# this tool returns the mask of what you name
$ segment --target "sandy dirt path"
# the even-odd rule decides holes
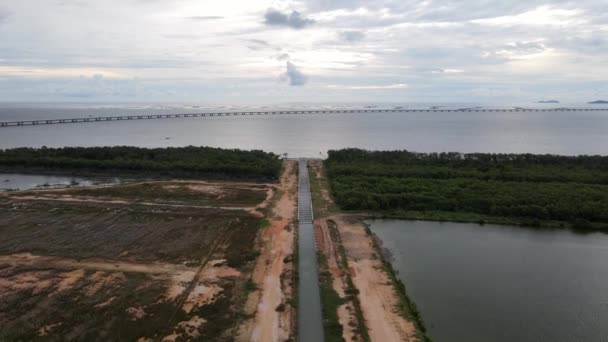
[[[318,194],[317,198],[321,203],[316,204],[317,213],[316,227],[318,248],[328,257],[328,266],[333,278],[333,287],[340,296],[344,296],[347,285],[346,272],[350,273],[354,285],[359,292],[358,298],[368,332],[371,340],[380,342],[391,341],[416,341],[414,324],[400,315],[396,310],[398,296],[390,281],[389,276],[382,270],[382,264],[373,247],[371,237],[366,234],[364,226],[355,218],[342,215],[332,215],[333,211],[337,209],[331,196],[326,172],[321,160],[310,162],[314,177],[318,184]],[[343,328],[343,338],[347,341],[358,341],[362,339],[355,330],[356,319],[352,301],[338,308],[338,319]],[[339,237],[345,250],[348,264],[348,270],[343,269],[338,263],[340,257],[336,252],[340,242],[332,238],[327,222],[328,218],[336,222]]]
[[[245,321],[241,327],[238,340],[256,342],[285,341],[291,338],[294,330],[295,318],[294,308],[286,303],[293,295],[292,279],[293,263],[284,261],[292,257],[295,228],[295,216],[297,200],[297,178],[295,172],[295,161],[285,161],[283,174],[273,202],[270,206],[270,213],[267,218],[271,224],[260,232],[258,239],[261,246],[252,278],[258,289],[249,295],[245,308],[245,313],[254,315],[252,319]],[[276,310],[283,303],[284,310]]]
[[[337,224],[346,253],[352,279],[355,286],[359,291],[359,299],[371,341],[417,341],[415,325],[397,312],[398,297],[388,275],[383,271],[382,264],[373,247],[371,237],[366,234],[364,225],[355,219],[344,216],[331,217]]]
[[[87,259],[79,260],[63,257],[36,255],[29,253],[19,253],[8,255],[0,255],[0,263],[15,265],[20,265],[51,266],[57,268],[68,268],[87,269],[103,271],[120,272],[130,272],[154,274],[176,274],[191,273],[193,277],[197,268],[184,266],[184,265],[164,263],[139,263],[97,259]]]
[[[315,235],[318,250],[324,254],[327,258],[328,269],[332,276],[332,286],[339,296],[343,298],[347,296],[346,291],[348,287],[346,277],[347,270],[343,269],[338,261],[340,257],[336,249],[338,242],[332,238],[326,219],[315,219]],[[352,342],[357,342],[362,340],[359,333],[357,332],[358,326],[356,316],[354,315],[355,309],[352,301],[348,301],[338,307],[338,320],[343,329],[342,335],[345,341]]]
[[[206,206],[182,204],[161,203],[149,202],[114,200],[100,200],[88,197],[80,196],[68,196],[62,195],[64,196],[9,196],[11,200],[48,201],[89,203],[112,204],[134,204],[146,206],[167,207],[184,208],[207,209],[237,210],[253,211],[256,207],[232,207],[210,206]]]
[[[326,173],[321,159],[308,162],[312,170],[311,174],[318,185],[316,189],[319,195],[314,198],[320,203],[315,203],[315,214],[317,218],[315,221],[315,235],[318,249],[327,257],[328,267],[333,279],[332,286],[337,293],[343,298],[347,296],[348,283],[347,276],[350,270],[344,268],[337,250],[340,243],[340,237],[332,237],[327,219],[331,216],[332,209],[337,209],[330,194]],[[359,324],[355,312],[354,302],[348,301],[337,308],[337,313],[339,322],[343,329],[342,337],[349,342],[357,342],[363,340],[357,329],[359,329]]]
[[[253,186],[263,186],[274,187],[275,183],[255,182],[221,181],[211,181],[191,179],[165,179],[167,180],[149,179],[151,180],[139,181],[131,181],[120,183],[86,185],[51,188],[39,188],[10,191],[0,191],[0,196],[4,196],[13,194],[28,193],[34,192],[42,194],[47,193],[56,193],[67,192],[75,190],[87,189],[106,188],[118,186],[124,187],[127,186],[135,186],[152,183],[161,185],[165,184],[169,185],[174,184],[196,184],[207,187],[214,188],[218,188],[229,187],[237,189],[249,189]]]

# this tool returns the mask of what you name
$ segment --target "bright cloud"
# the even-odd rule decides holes
[[[582,25],[586,23],[586,19],[581,15],[583,11],[579,9],[562,9],[549,6],[540,6],[540,7],[521,13],[513,15],[508,15],[472,20],[471,22],[476,24],[502,26],[528,25],[531,26],[563,26]]]

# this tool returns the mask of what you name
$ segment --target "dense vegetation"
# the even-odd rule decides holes
[[[370,210],[404,214],[408,212],[435,212],[472,213],[483,217],[512,218],[511,222],[540,225],[544,222],[552,221],[569,222],[581,228],[596,226],[605,228],[608,221],[608,157],[596,156],[582,156],[572,157],[551,155],[509,154],[416,153],[405,151],[367,151],[356,149],[347,149],[338,151],[330,151],[326,163],[334,196],[339,206],[348,210]]]
[[[281,161],[277,155],[260,151],[245,151],[193,146],[174,148],[143,148],[124,146],[107,147],[25,148],[20,148],[0,150],[0,168],[7,169],[18,169],[71,170],[106,171],[114,171],[168,175],[216,176],[246,178],[278,178],[281,167]]]

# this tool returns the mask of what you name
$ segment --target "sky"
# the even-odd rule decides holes
[[[457,1],[364,0],[258,0],[0,0],[0,101],[183,102],[243,104],[301,102],[461,102],[518,103],[552,99],[570,103],[579,103],[608,98],[608,0],[548,1],[461,0]]]

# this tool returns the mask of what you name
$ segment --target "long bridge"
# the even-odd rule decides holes
[[[395,109],[343,109],[321,110],[294,110],[272,111],[249,111],[227,112],[209,112],[178,114],[129,115],[119,116],[110,116],[88,117],[56,119],[47,119],[0,122],[0,127],[29,126],[59,124],[77,123],[100,122],[131,120],[172,119],[181,118],[192,118],[224,116],[278,115],[317,114],[369,113],[435,113],[458,112],[468,112],[472,113],[479,112],[553,112],[608,111],[608,108],[558,108],[548,109],[544,108],[540,109],[530,108],[494,109],[469,108],[459,109],[404,109],[399,108]]]

